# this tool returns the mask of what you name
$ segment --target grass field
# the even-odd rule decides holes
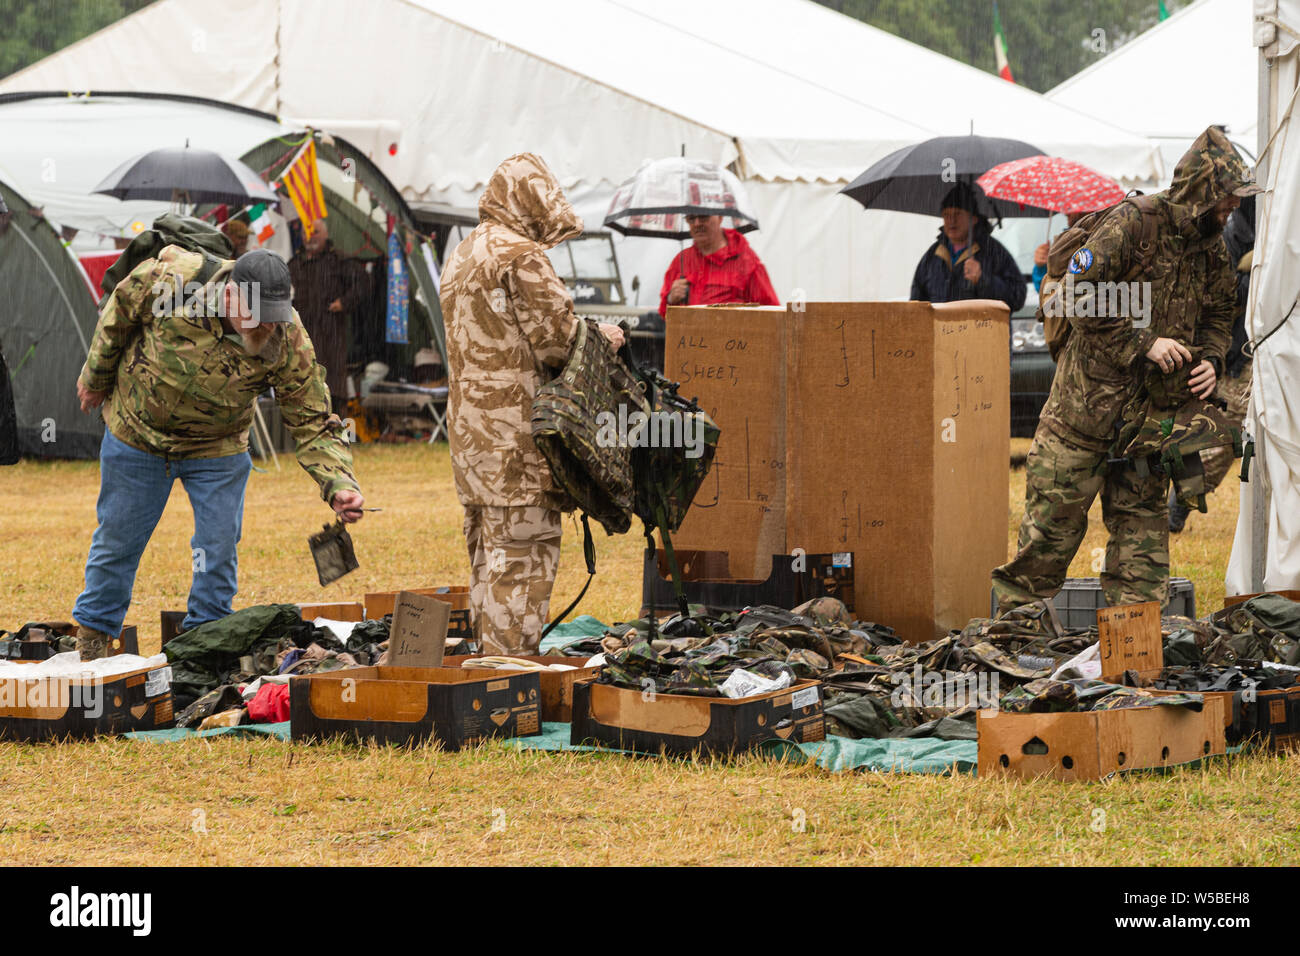
[[[459,753],[216,739],[163,745],[114,740],[56,746],[0,745],[0,776],[9,810],[0,812],[0,859],[9,864],[361,864],[572,863],[1149,864],[1184,863],[1243,865],[1296,861],[1300,838],[1300,760],[1261,754],[1158,775],[1129,776],[1087,786],[823,771],[753,757],[728,763],[632,759],[616,755],[520,753],[496,743]],[[367,590],[464,581],[467,564],[445,446],[360,447],[356,467],[370,505],[378,507],[354,532],[361,569],[326,590],[319,587],[304,539],[331,515],[291,457],[281,456],[282,470],[255,474],[249,484],[237,604],[355,599]],[[80,587],[99,481],[96,463],[24,463],[0,472],[0,627],[13,629],[28,619],[66,619]],[[139,624],[144,653],[158,649],[158,610],[185,606],[192,516],[179,485],[141,567],[128,623]],[[1237,479],[1231,476],[1211,502],[1209,515],[1193,515],[1184,534],[1173,539],[1173,573],[1195,581],[1200,612],[1222,605],[1223,575],[1236,516]],[[635,615],[640,599],[641,538],[598,538],[598,576],[581,609],[609,622]],[[585,578],[578,535],[567,531],[554,606],[569,602]],[[1097,509],[1071,574],[1091,576],[1092,551],[1106,542]],[[1011,469],[1007,541],[1013,542],[1023,501],[1024,468]]]

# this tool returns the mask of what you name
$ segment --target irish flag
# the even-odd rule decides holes
[[[993,7],[994,36],[996,61],[999,76],[1009,82],[1015,83],[1009,64],[1007,53],[1007,46],[1000,19],[996,0],[994,0]]]

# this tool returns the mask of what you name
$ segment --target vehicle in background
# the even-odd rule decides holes
[[[1055,366],[1046,343],[1043,324],[1035,319],[1039,296],[1031,286],[1024,306],[1011,317],[1011,354],[1010,371],[1011,433],[1013,437],[1033,437],[1040,414],[1050,392]]]

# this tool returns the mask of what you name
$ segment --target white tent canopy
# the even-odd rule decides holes
[[[1151,138],[1160,145],[1165,174],[1151,183],[1166,186],[1176,164],[1197,136],[1210,124],[1224,125],[1231,139],[1254,155],[1258,133],[1258,55],[1252,43],[1251,4],[1245,0],[1198,0],[1045,94],[1053,102],[1094,116],[1102,116],[1119,126]],[[1163,89],[1154,84],[1168,82]]]
[[[206,104],[173,100],[94,96],[21,100],[0,104],[0,138],[6,175],[52,223],[102,235],[133,237],[132,222],[148,224],[169,208],[167,202],[127,201],[90,192],[121,163],[149,149],[185,145],[237,158],[275,136],[287,136],[296,132],[267,117]]]
[[[1257,237],[1253,260],[1246,329],[1253,342],[1276,330],[1254,355],[1252,393],[1247,425],[1257,444],[1249,482],[1242,485],[1238,525],[1226,577],[1228,595],[1300,588],[1300,310],[1295,307],[1300,294],[1300,137],[1300,113],[1294,105],[1300,94],[1300,0],[1280,0],[1268,13],[1283,25],[1259,23],[1260,55],[1269,61],[1268,130],[1276,130],[1274,142],[1263,159],[1266,190],[1257,200]]]
[[[804,0],[574,0],[560,5],[523,0],[374,0],[362,6],[342,0],[231,0],[216,19],[202,0],[162,0],[0,82],[0,90],[131,89],[145,81],[152,90],[191,94],[338,126],[374,117],[401,130],[395,157],[378,149],[370,156],[410,201],[473,207],[488,176],[504,156],[527,149],[546,158],[591,228],[599,225],[613,189],[646,159],[680,154],[736,167],[754,198],[762,229],[751,236],[783,300],[800,290],[811,298],[848,298],[905,296],[916,260],[936,230],[936,221],[890,213],[866,213],[837,190],[893,148],[935,135],[970,132],[1015,136],[1126,179],[1155,177],[1162,171],[1154,143]],[[655,290],[675,247],[659,240],[620,240],[624,276],[640,274],[644,291]],[[156,57],[155,50],[176,48],[178,37],[190,50],[185,56]]]

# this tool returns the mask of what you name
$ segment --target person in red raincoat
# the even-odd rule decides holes
[[[666,273],[661,293],[659,313],[665,316],[668,305],[700,305],[732,302],[771,305],[780,304],[764,266],[743,236],[738,231],[722,228],[722,216],[693,215],[686,218],[694,244],[674,258]]]

